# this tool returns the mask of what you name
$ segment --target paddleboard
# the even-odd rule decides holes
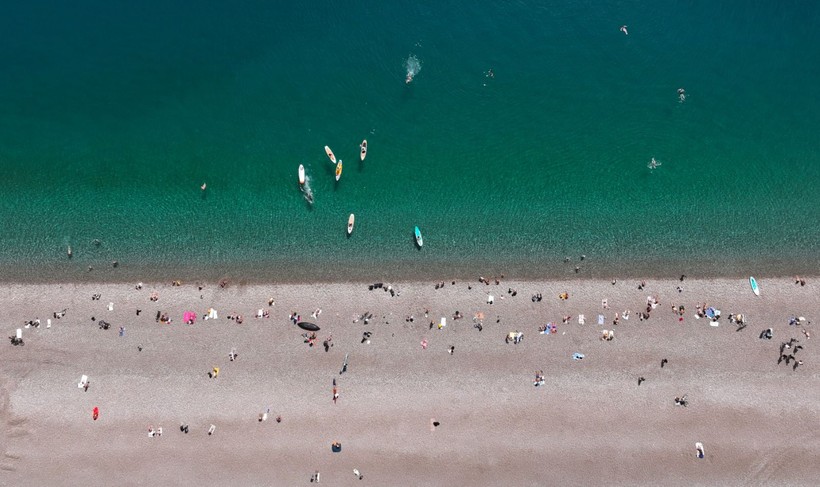
[[[333,164],[336,164],[336,158],[334,154],[331,149],[327,146],[324,147],[326,153],[330,160]]]
[[[420,230],[418,226],[416,226],[414,230],[416,242],[419,247],[423,247],[423,238],[421,234]]]
[[[339,160],[336,167],[335,174],[335,178],[338,182],[340,178],[342,173],[342,160]]]
[[[758,296],[760,295],[760,290],[757,283],[756,279],[754,277],[750,277],[749,279],[750,285],[754,294]]]
[[[348,236],[352,233],[354,226],[355,218],[354,214],[351,213],[348,220],[347,231]]]
[[[361,161],[364,161],[367,154],[367,139],[363,140],[360,146],[360,155]]]
[[[298,170],[299,184],[304,186],[305,182],[305,170],[304,166],[300,163]]]

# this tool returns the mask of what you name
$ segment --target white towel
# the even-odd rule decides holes
[[[114,303],[112,302],[111,301],[108,305],[108,309],[109,311],[113,311],[113,309]]]
[[[605,319],[604,315],[600,315],[599,313],[598,318],[598,325],[603,325],[605,320]]]
[[[585,323],[585,316],[582,314],[581,313],[578,317],[578,324],[580,325],[584,325]]]

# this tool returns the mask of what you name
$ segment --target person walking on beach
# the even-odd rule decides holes
[[[643,376],[642,376],[638,378],[638,385],[640,386],[642,382],[646,380]]]
[[[661,368],[663,368],[668,361],[666,358],[663,358],[661,361]]]

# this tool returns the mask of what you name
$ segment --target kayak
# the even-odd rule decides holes
[[[754,277],[750,277],[749,279],[750,285],[754,294],[758,296],[760,295],[760,290],[757,283],[756,279]]]
[[[418,226],[416,226],[414,230],[415,238],[416,242],[419,247],[423,247],[423,239],[420,230]]]
[[[334,154],[331,149],[327,146],[324,147],[324,148],[327,155],[332,163],[336,164],[336,158]]]
[[[320,327],[313,323],[307,322],[299,322],[298,321],[297,326],[307,331],[319,331]]]
[[[360,155],[361,161],[364,161],[367,154],[367,139],[363,140],[360,146],[361,152],[360,150]]]
[[[347,233],[348,235],[352,234],[352,233],[354,226],[355,218],[354,214],[351,213],[349,217],[347,228]]]
[[[338,182],[340,178],[342,173],[342,160],[340,159],[337,164],[335,172],[335,178]]]

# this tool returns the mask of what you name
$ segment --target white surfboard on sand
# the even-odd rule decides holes
[[[754,294],[758,296],[760,295],[760,290],[757,282],[755,278],[754,277],[750,277],[749,279],[750,285]]]

